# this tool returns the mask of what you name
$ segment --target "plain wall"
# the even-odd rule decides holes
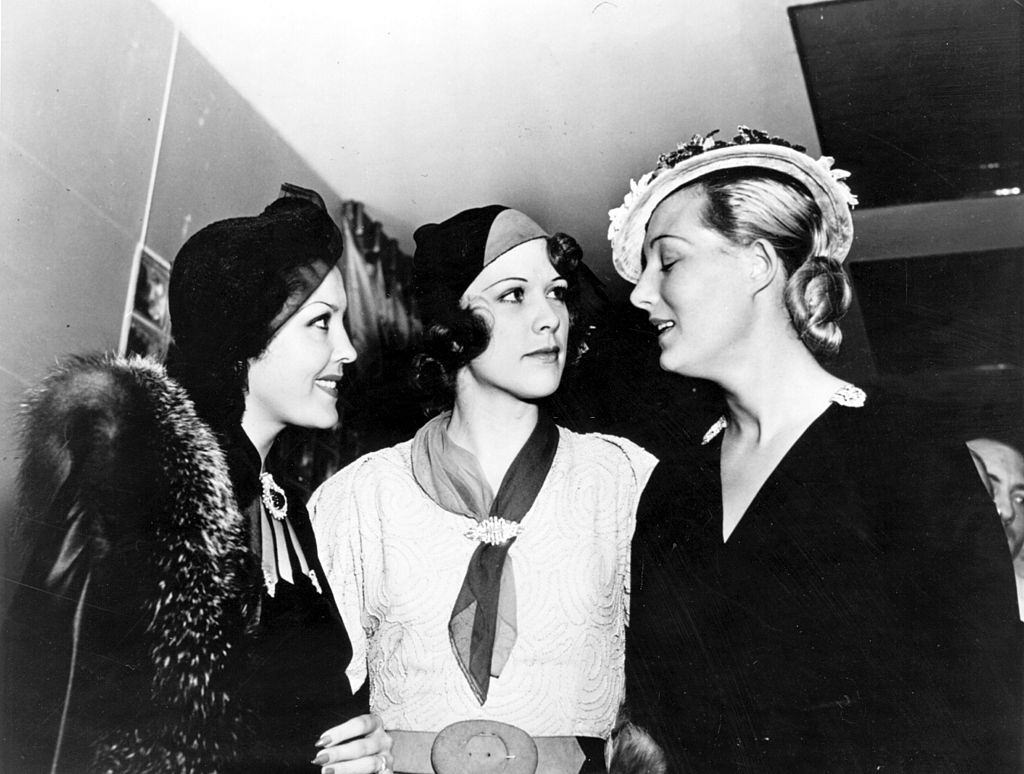
[[[98,13],[98,4],[55,0],[5,0],[0,11],[0,203],[0,427],[0,515],[5,537],[9,537],[14,513],[14,477],[18,462],[15,415],[23,391],[39,379],[56,358],[67,353],[113,349],[118,346],[133,258],[142,230],[173,36],[173,25],[150,4],[136,0],[108,0]],[[20,573],[20,546],[13,540],[4,555],[4,585],[0,601],[5,603]]]

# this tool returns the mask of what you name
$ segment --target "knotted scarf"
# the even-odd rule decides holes
[[[446,431],[451,416],[449,411],[431,420],[418,431],[412,442],[412,467],[414,478],[429,497],[446,510],[475,519],[478,523],[493,517],[518,524],[532,506],[551,467],[558,444],[558,428],[542,410],[535,428],[505,474],[497,493],[493,495],[474,455],[451,440]],[[508,658],[516,637],[515,592],[511,560],[506,561],[515,536],[500,544],[479,543],[472,555],[449,621],[449,637],[456,658],[479,702],[486,703],[491,676],[498,677]]]

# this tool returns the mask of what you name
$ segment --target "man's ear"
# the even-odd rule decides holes
[[[770,286],[777,276],[783,272],[781,260],[775,249],[767,240],[757,239],[747,249],[747,258],[749,270],[749,275],[755,295]]]

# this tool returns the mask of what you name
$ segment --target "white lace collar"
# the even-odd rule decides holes
[[[861,388],[849,383],[844,383],[830,397],[830,402],[846,407],[858,408],[864,406],[866,401],[866,394]],[[716,438],[728,425],[728,420],[724,414],[710,427],[702,438],[701,445],[706,445]]]

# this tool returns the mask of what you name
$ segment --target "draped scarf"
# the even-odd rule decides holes
[[[497,493],[493,495],[474,455],[451,440],[446,431],[451,415],[449,411],[431,420],[418,431],[412,442],[412,470],[414,478],[429,497],[445,510],[474,519],[478,524],[493,518],[518,524],[533,505],[553,462],[559,439],[557,425],[541,410],[536,426],[504,476]],[[517,636],[514,574],[508,553],[515,536],[499,543],[480,542],[472,554],[449,621],[449,638],[455,657],[479,702],[486,703],[491,677],[499,677]]]

